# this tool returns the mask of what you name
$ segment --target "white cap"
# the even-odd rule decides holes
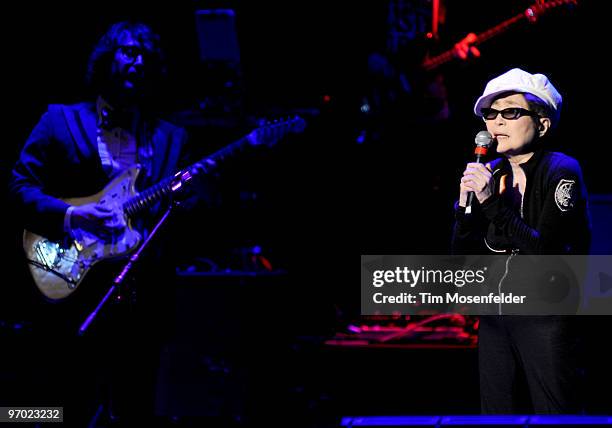
[[[546,76],[542,74],[531,74],[519,68],[514,68],[488,82],[483,93],[476,102],[474,108],[474,113],[479,116],[481,115],[481,109],[490,107],[496,97],[505,92],[529,93],[539,98],[550,107],[558,118],[562,102],[562,97]]]

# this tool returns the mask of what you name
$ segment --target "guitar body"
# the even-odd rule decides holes
[[[78,288],[92,267],[100,261],[116,259],[129,254],[137,249],[142,240],[141,234],[132,228],[130,219],[124,216],[126,227],[121,234],[105,240],[81,230],[73,230],[74,237],[65,242],[55,242],[25,229],[23,239],[23,247],[29,263],[29,268],[36,285],[43,295],[52,300],[58,300],[66,298]],[[112,207],[115,212],[123,213],[123,203],[135,195],[135,183],[140,171],[139,165],[128,169],[111,181],[101,192],[88,197],[64,199],[68,204],[78,206],[94,202],[104,206]]]

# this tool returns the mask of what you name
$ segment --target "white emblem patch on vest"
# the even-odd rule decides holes
[[[567,211],[573,208],[575,204],[576,200],[576,184],[575,180],[561,179],[556,188],[555,193],[555,200],[556,204],[561,211]]]

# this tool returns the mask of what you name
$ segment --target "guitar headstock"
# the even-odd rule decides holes
[[[306,126],[305,120],[298,116],[297,116],[283,120],[277,120],[265,123],[261,126],[254,130],[248,135],[248,139],[251,145],[255,146],[264,145],[271,147],[287,135],[291,133],[299,133],[303,132]]]
[[[549,1],[539,2],[535,3],[525,10],[525,17],[531,22],[535,22],[539,16],[551,9],[561,6],[566,5],[571,5],[575,6],[578,4],[578,0],[547,0]]]

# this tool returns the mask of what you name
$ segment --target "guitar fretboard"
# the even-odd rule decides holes
[[[123,209],[127,216],[131,217],[146,208],[157,202],[167,195],[172,193],[196,175],[206,174],[208,171],[202,165],[211,164],[218,165],[227,159],[235,156],[243,151],[249,144],[249,137],[244,137],[204,158],[180,171],[173,176],[164,179],[158,183],[146,189],[124,202]]]
[[[470,44],[475,46],[480,44],[508,30],[513,25],[523,19],[525,15],[521,13],[512,18],[509,19],[486,31],[477,35],[476,41]],[[454,50],[450,49],[434,57],[427,59],[423,62],[422,66],[426,71],[430,71],[452,60],[455,56]]]
[[[578,0],[553,0],[542,4],[534,5],[523,12],[477,35],[476,40],[470,44],[476,46],[506,31],[515,24],[525,19],[529,21],[535,21],[539,15],[548,10],[561,5],[568,4],[576,4]],[[424,70],[431,71],[455,58],[455,53],[453,48],[440,54],[425,60],[421,65]]]

